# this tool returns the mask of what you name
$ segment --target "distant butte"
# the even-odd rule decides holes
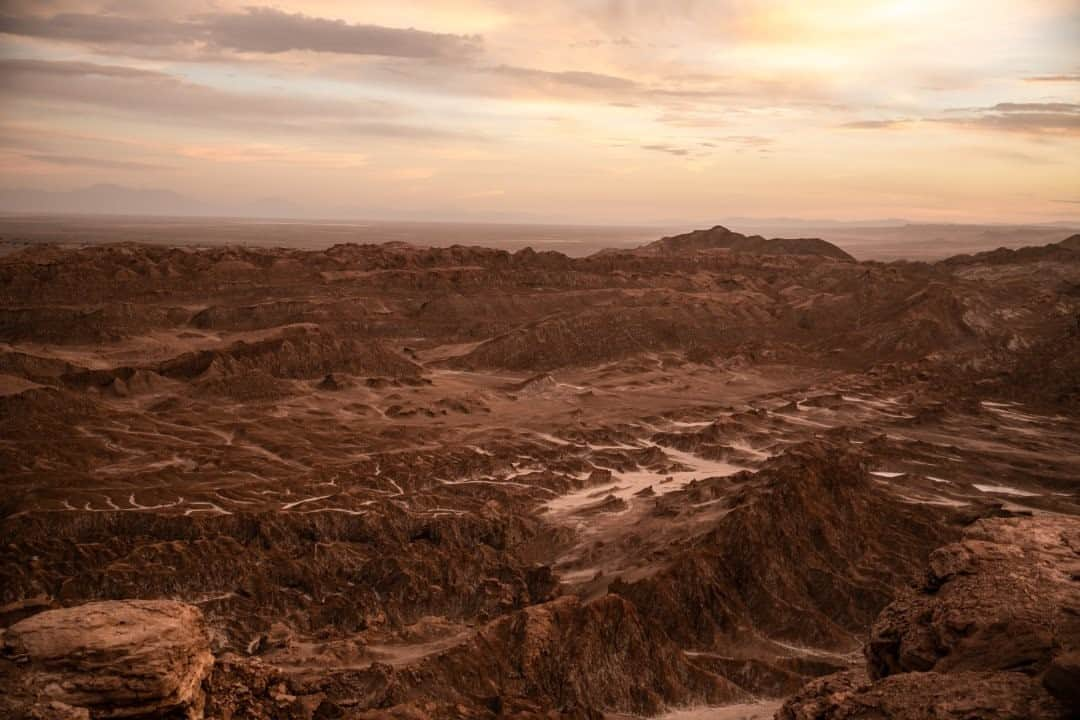
[[[805,255],[825,257],[854,262],[855,258],[834,244],[818,238],[779,238],[767,239],[758,235],[747,236],[718,225],[711,228],[663,238],[627,252],[639,255],[680,255],[719,251],[764,255]]]

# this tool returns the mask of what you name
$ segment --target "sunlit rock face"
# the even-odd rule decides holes
[[[781,720],[849,717],[868,710],[887,717],[980,718],[1071,718],[1080,711],[1076,689],[1079,677],[1076,659],[1080,641],[1080,592],[1075,583],[1080,563],[1080,521],[1076,517],[1034,517],[983,519],[966,528],[961,540],[931,552],[925,580],[917,592],[905,594],[886,608],[873,624],[865,650],[867,669],[835,675],[810,683],[784,706],[777,716]]]
[[[15,671],[5,678],[10,695],[5,701],[13,712],[27,710],[19,705],[32,704],[31,714],[85,715],[97,718],[162,716],[175,712],[191,718],[201,717],[205,698],[202,684],[213,666],[208,633],[200,610],[179,602],[155,600],[97,602],[38,613],[4,630],[2,652],[7,661],[15,664]]]

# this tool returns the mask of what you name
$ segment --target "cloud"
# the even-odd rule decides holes
[[[319,97],[235,92],[190,82],[167,73],[128,67],[82,62],[0,59],[0,90],[10,97],[17,96],[55,102],[93,106],[119,112],[140,114],[172,122],[304,134],[360,135],[418,139],[461,137],[460,133],[428,127],[406,121],[409,111],[405,107],[377,101],[350,101]]]
[[[35,75],[61,77],[71,77],[94,76],[120,78],[159,78],[170,77],[163,73],[131,67],[74,61],[54,61],[14,58],[10,59],[0,59],[0,82],[5,86],[20,75]]]
[[[846,129],[852,129],[873,130],[880,129],[887,130],[903,128],[911,124],[911,120],[901,119],[887,119],[883,120],[869,120],[853,121],[842,123],[839,127]]]
[[[362,106],[331,99],[290,97],[278,95],[232,92],[190,82],[167,73],[122,66],[82,62],[13,59],[0,61],[0,89],[28,96],[95,105],[162,116],[209,118],[242,117],[267,118],[309,117],[314,118],[350,115],[361,110],[373,114],[387,114],[389,108],[375,104]]]
[[[137,18],[99,14],[63,13],[47,17],[28,15],[0,15],[0,32],[5,34],[95,44],[117,44],[164,45],[193,40],[191,25],[154,18]]]
[[[581,70],[550,69],[522,64],[446,63],[403,63],[389,59],[384,62],[365,65],[345,62],[329,70],[338,79],[349,82],[390,83],[444,96],[463,96],[508,99],[527,97],[590,103],[629,108],[654,107],[666,113],[660,122],[687,127],[714,127],[719,124],[711,114],[719,111],[728,114],[747,108],[790,108],[794,107],[835,108],[835,103],[827,102],[819,84],[808,78],[783,78],[748,76],[733,78],[727,75],[699,73],[693,75],[638,71],[619,74]]]
[[[220,14],[205,16],[201,21],[212,44],[242,52],[278,53],[296,50],[351,54],[422,58],[456,58],[469,56],[478,51],[481,43],[480,37],[433,33],[412,29],[391,28],[373,25],[352,25],[340,20],[332,20],[308,16],[301,13],[287,13],[273,8],[248,8],[244,14]]]
[[[677,156],[686,156],[690,154],[690,151],[684,148],[665,144],[647,144],[645,145],[640,145],[641,149],[658,152],[661,152]]]
[[[768,153],[772,151],[771,147],[775,142],[773,138],[756,135],[731,135],[698,141],[691,146],[686,146],[667,143],[640,144],[641,149],[683,157],[703,158],[712,155],[714,151],[727,145],[735,145],[735,153],[741,153],[747,150],[755,150],[759,153]]]
[[[1034,76],[1025,78],[1025,82],[1038,83],[1059,83],[1080,82],[1080,73],[1071,73],[1069,74],[1061,74]]]
[[[160,47],[188,45],[246,53],[276,54],[292,51],[434,59],[461,58],[475,55],[483,43],[479,36],[435,33],[414,29],[355,24],[264,7],[249,7],[244,12],[203,14],[180,21],[151,17],[136,17],[101,14],[62,13],[46,17],[30,15],[0,15],[0,32],[12,35],[85,43],[91,45],[149,46]]]
[[[984,202],[962,184],[999,170],[1004,173],[984,204],[993,213],[1004,212],[1021,192],[1048,198],[1068,179],[1069,146],[1077,137],[1074,89],[1080,77],[1059,11],[1071,0],[1033,0],[1029,3],[881,3],[706,0],[554,0],[546,5],[513,0],[370,0],[361,4],[305,0],[0,0],[1,149],[52,184],[110,174],[89,164],[99,159],[173,164],[167,180],[185,190],[294,194],[332,205],[362,187],[374,205],[391,207],[412,190],[418,205],[452,206],[462,193],[505,187],[507,209],[588,215],[644,213],[656,203],[656,177],[669,182],[676,167],[722,182],[735,159],[739,168],[765,160],[727,202],[758,212],[781,197],[804,208],[828,201],[851,208],[898,204],[913,167],[970,145],[986,145],[930,179],[919,192],[944,205]],[[664,196],[670,214],[715,211],[708,183],[687,181]],[[610,191],[595,179],[597,167],[626,175],[617,209]],[[351,182],[317,184],[305,168],[332,168]],[[872,178],[851,191],[854,176]],[[810,197],[796,190],[818,182]],[[538,181],[555,189],[537,195]]]
[[[20,153],[22,157],[29,159],[54,165],[69,167],[81,167],[114,170],[130,170],[141,171],[165,169],[169,166],[151,163],[134,161],[127,161],[47,153]]]
[[[961,109],[948,111],[955,114],[947,117],[935,119],[932,121],[978,129],[1039,135],[1080,135],[1080,104],[1059,102],[1042,103],[1024,102],[1003,102],[987,108]]]
[[[1002,102],[989,107],[947,110],[944,116],[923,118],[921,122],[945,124],[966,128],[1040,135],[1067,135],[1080,134],[1080,104],[1057,102]],[[915,124],[915,119],[893,119],[852,121],[839,124],[840,128],[863,130],[894,130],[909,127]]]
[[[341,151],[327,151],[304,147],[285,146],[265,143],[247,143],[233,145],[221,144],[184,146],[177,149],[177,154],[187,158],[219,163],[272,163],[278,165],[295,165],[325,168],[357,168],[367,164],[367,156],[360,153]]]
[[[1080,104],[1058,102],[1050,103],[1023,103],[1008,102],[1004,103],[998,103],[989,110],[1004,113],[1025,112],[1050,113],[1080,113]]]
[[[502,65],[486,68],[486,72],[513,78],[538,86],[561,85],[592,90],[626,92],[635,92],[641,88],[637,82],[622,77],[583,71],[546,71],[532,68]]]
[[[409,123],[397,121],[392,122],[340,119],[331,119],[320,123],[316,129],[334,135],[347,136],[376,136],[386,138],[425,140],[443,140],[466,139],[474,143],[487,142],[490,138],[480,134],[467,131],[433,127],[427,124],[417,122]],[[277,126],[302,134],[311,135],[312,126],[297,122],[282,122]]]

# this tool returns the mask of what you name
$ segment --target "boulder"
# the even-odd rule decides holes
[[[1035,675],[1044,672],[1059,652],[1080,650],[1080,552],[1080,522],[1073,518],[1021,517],[981,520],[966,530],[963,539],[932,552],[926,580],[919,592],[890,604],[874,623],[867,648],[868,671],[876,679],[900,672],[916,671],[1013,670]]]
[[[30,718],[52,707],[69,707],[55,717],[85,717],[85,710],[94,718],[138,717],[172,712],[185,714],[191,720],[201,718],[204,699],[202,685],[214,662],[201,611],[184,603],[160,600],[132,600],[99,602],[42,612],[19,622],[7,629],[0,638],[0,650],[7,666],[4,676],[32,708]]]
[[[876,619],[866,648],[867,670],[835,674],[812,682],[787,701],[775,717],[779,720],[842,720],[858,718],[956,720],[1061,720],[1080,716],[1080,574],[1080,518],[1044,515],[1038,516],[983,519],[965,529],[962,539],[932,552],[924,585],[891,603]]]

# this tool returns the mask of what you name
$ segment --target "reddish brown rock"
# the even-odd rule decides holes
[[[90,712],[85,708],[77,708],[58,701],[49,701],[36,704],[30,709],[29,716],[30,720],[90,720]]]
[[[1043,685],[1066,706],[1075,710],[1080,709],[1080,652],[1074,650],[1056,656],[1047,669],[1043,677]]]
[[[777,638],[813,646],[853,650],[852,637],[863,630],[892,598],[896,589],[915,579],[931,549],[956,536],[947,514],[929,506],[904,504],[871,480],[863,456],[851,446],[820,442],[803,444],[768,463],[732,500],[733,509],[708,533],[694,540],[690,549],[675,556],[663,571],[640,582],[613,582],[612,590],[632,600],[648,617],[686,647],[705,649],[723,646],[746,628],[754,628]]]
[[[895,601],[875,622],[867,649],[869,671],[875,678],[908,671],[1017,670],[1036,676],[1047,668],[1057,653],[1080,650],[1080,585],[1075,581],[1080,568],[1080,519],[1040,517],[981,520],[965,531],[962,541],[940,548],[931,555],[926,582],[917,594]]]
[[[781,238],[767,239],[758,235],[746,236],[721,226],[715,226],[709,229],[697,230],[676,236],[666,237],[629,252],[647,255],[675,255],[714,251],[767,255],[789,255],[826,257],[846,261],[854,261],[853,257],[832,243],[816,238]]]
[[[206,683],[208,694],[206,713],[208,717],[253,720],[311,720],[312,712],[289,688],[281,671],[254,658],[242,658],[226,655],[215,666]]]
[[[1038,682],[1023,674],[1010,672],[908,673],[889,677],[879,682],[870,682],[862,670],[828,676],[811,682],[786,702],[776,716],[776,720],[1061,720],[1065,717],[1063,709]]]
[[[982,519],[967,529],[961,540],[932,552],[925,584],[917,591],[890,604],[874,623],[866,650],[868,677],[860,672],[837,674],[809,683],[780,710],[777,720],[843,720],[851,718],[1002,720],[1008,719],[1057,720],[1080,715],[1077,650],[1080,645],[1080,519],[1061,516]]]
[[[2,662],[11,664],[4,674],[9,693],[22,695],[40,716],[53,702],[71,707],[63,711],[73,718],[80,716],[79,708],[89,711],[93,718],[133,717],[181,710],[190,718],[202,718],[203,696],[202,683],[214,663],[201,611],[187,604],[169,601],[131,600],[93,603],[39,613],[8,628],[2,636]]]
[[[929,554],[998,502],[1051,514],[1077,514],[1076,412],[1038,405],[1076,398],[1080,254],[1066,250],[951,263],[853,263],[815,241],[764,241],[718,229],[662,242],[652,250],[587,257],[485,248],[339,245],[328,250],[160,246],[34,247],[0,261],[0,463],[5,487],[0,508],[0,628],[52,606],[125,598],[183,598],[205,610],[220,657],[206,682],[211,718],[357,718],[587,718],[752,695],[788,695],[810,676],[848,667],[872,622],[903,586],[921,582]],[[997,616],[1017,641],[996,660],[1067,702],[1077,682],[1064,613],[1047,627],[1041,607],[1022,605],[1019,617]],[[903,611],[896,656],[935,666],[908,695],[941,704],[933,678],[956,675],[980,648],[998,646],[997,624],[966,632],[961,593],[928,651]],[[0,716],[85,713],[59,700],[15,697],[29,663],[0,662]],[[583,489],[596,507],[562,513],[554,500]],[[1025,494],[1007,496],[977,488],[984,477]]]
[[[653,714],[668,705],[733,702],[746,694],[725,679],[693,666],[682,652],[642,619],[632,604],[613,593],[586,604],[573,595],[535,606],[498,620],[483,628],[470,642],[399,675],[401,703],[427,697],[452,706],[458,704],[472,705],[480,698],[491,708],[524,712],[530,708],[582,713],[590,709]]]

